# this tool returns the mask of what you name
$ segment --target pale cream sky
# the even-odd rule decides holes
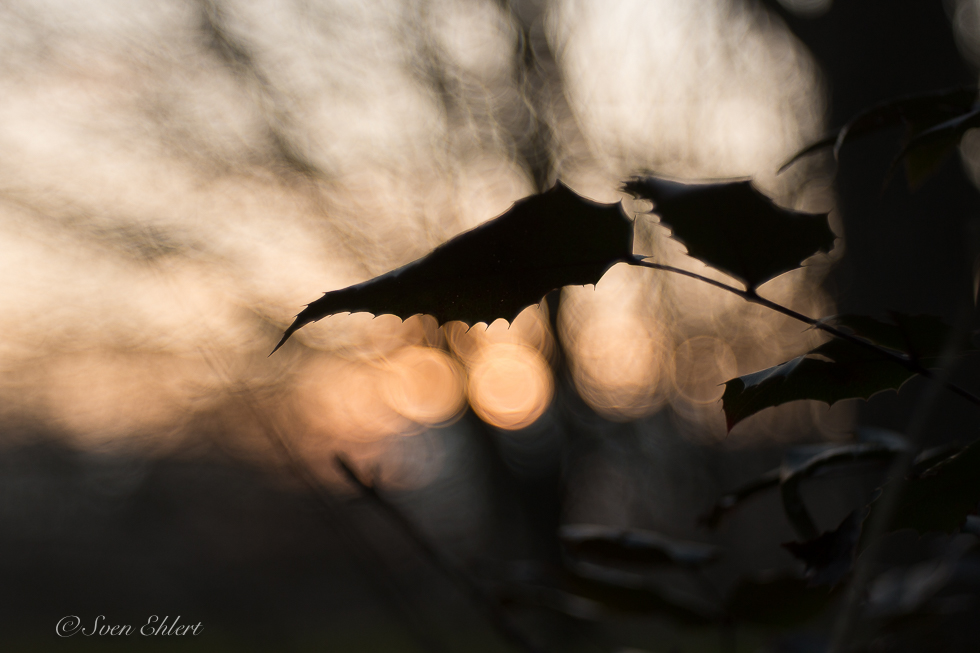
[[[490,0],[322,2],[204,2],[25,0],[0,6],[0,327],[0,410],[4,419],[59,433],[82,446],[173,448],[202,420],[249,420],[231,407],[246,390],[259,413],[324,446],[382,441],[454,418],[468,393],[481,417],[506,428],[528,424],[546,408],[553,386],[547,362],[554,344],[545,316],[531,308],[511,330],[498,323],[488,332],[448,333],[425,321],[338,315],[299,331],[293,344],[271,358],[265,357],[295,312],[324,292],[359,282],[420,257],[439,243],[506,210],[512,202],[535,190],[518,157],[538,115],[550,131],[555,172],[578,193],[602,202],[620,201],[619,182],[642,169],[688,179],[750,176],[780,201],[800,209],[829,210],[828,180],[816,174],[804,187],[802,169],[776,179],[775,170],[790,153],[822,131],[823,97],[814,63],[782,26],[724,0],[574,0],[548,3],[536,28],[555,55],[562,96],[530,109],[515,68],[516,22]],[[644,415],[669,403],[709,435],[718,431],[717,382],[804,351],[809,335],[711,290],[644,270],[615,268],[597,287],[569,288],[559,321],[580,391],[597,410],[618,420]],[[826,299],[810,293],[809,271],[772,282],[770,293],[817,314],[830,308]],[[635,251],[700,269],[642,215]]]

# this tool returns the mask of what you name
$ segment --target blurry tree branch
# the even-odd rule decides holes
[[[245,83],[258,106],[261,116],[265,121],[275,157],[286,169],[310,179],[323,178],[325,174],[316,163],[310,160],[289,134],[290,118],[274,86],[257,64],[251,49],[230,30],[221,0],[201,0],[202,28],[205,43],[216,56],[235,74],[236,78]]]

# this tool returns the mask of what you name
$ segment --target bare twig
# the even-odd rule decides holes
[[[639,259],[626,261],[631,265],[666,271],[693,278],[736,295],[748,302],[760,305],[821,330],[835,337],[876,353],[886,359],[896,363],[917,374],[934,381],[942,387],[980,407],[980,397],[944,378],[940,378],[930,370],[924,367],[916,360],[908,356],[900,354],[832,326],[820,320],[812,318],[760,296],[753,290],[743,290],[693,272],[667,265],[655,263]]]
[[[308,488],[321,507],[320,516],[328,527],[337,532],[341,540],[371,584],[377,589],[377,594],[397,618],[406,630],[424,650],[436,653],[446,653],[447,647],[425,630],[421,623],[420,615],[393,580],[394,575],[380,554],[368,539],[359,534],[349,518],[320,482],[313,471],[293,449],[275,425],[269,422],[257,407],[253,390],[244,383],[235,382],[225,366],[208,354],[208,349],[202,347],[201,355],[210,368],[220,377],[226,379],[232,387],[238,385],[239,391],[231,394],[239,397],[244,408],[251,416],[285,464],[290,474]]]
[[[485,612],[493,625],[515,646],[531,653],[544,653],[543,649],[532,642],[517,628],[511,617],[504,612],[497,600],[463,571],[445,555],[431,544],[426,537],[402,512],[379,493],[376,487],[363,481],[344,458],[338,454],[335,458],[335,462],[344,475],[391,518],[416,545],[433,566],[437,568],[471,598],[475,604]]]

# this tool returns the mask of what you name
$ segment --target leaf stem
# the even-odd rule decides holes
[[[901,365],[907,369],[928,379],[939,382],[946,389],[980,407],[980,397],[947,380],[937,379],[935,375],[912,358],[879,346],[869,341],[834,327],[820,320],[812,318],[782,305],[759,296],[754,289],[744,290],[684,269],[662,264],[654,263],[637,258],[626,262],[631,265],[645,267],[674,273],[698,280],[736,295],[748,302],[760,305],[821,330],[835,337],[876,353],[886,359]]]

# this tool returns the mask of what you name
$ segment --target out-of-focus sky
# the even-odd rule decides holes
[[[824,96],[818,72],[809,56],[778,20],[747,3],[724,0],[602,0],[515,4],[473,0],[327,2],[271,1],[10,0],[0,10],[0,329],[0,419],[29,427],[8,432],[56,434],[78,446],[170,451],[203,429],[228,431],[244,452],[264,450],[256,423],[287,428],[310,453],[344,447],[370,457],[399,439],[458,417],[468,399],[483,420],[509,430],[529,425],[545,412],[554,390],[551,368],[556,340],[544,308],[529,308],[512,324],[437,326],[432,319],[337,315],[305,328],[277,355],[266,357],[292,316],[321,293],[357,283],[416,259],[450,237],[498,215],[536,189],[526,152],[545,153],[548,182],[560,178],[580,194],[602,202],[624,201],[630,216],[650,208],[619,193],[621,181],[644,170],[687,180],[749,177],[787,207],[826,212],[834,203],[823,168],[808,163],[777,178],[774,172],[789,155],[823,131]],[[692,437],[717,438],[723,431],[717,383],[797,355],[813,343],[814,334],[691,280],[618,266],[595,287],[566,288],[557,321],[579,392],[601,415],[626,421],[670,406],[691,425]],[[825,261],[775,280],[762,291],[814,316],[832,311],[830,301],[816,289]],[[638,213],[635,252],[709,274],[646,215]],[[758,420],[754,431],[776,436],[789,425],[814,421],[829,433],[840,426],[823,411],[801,403]]]

